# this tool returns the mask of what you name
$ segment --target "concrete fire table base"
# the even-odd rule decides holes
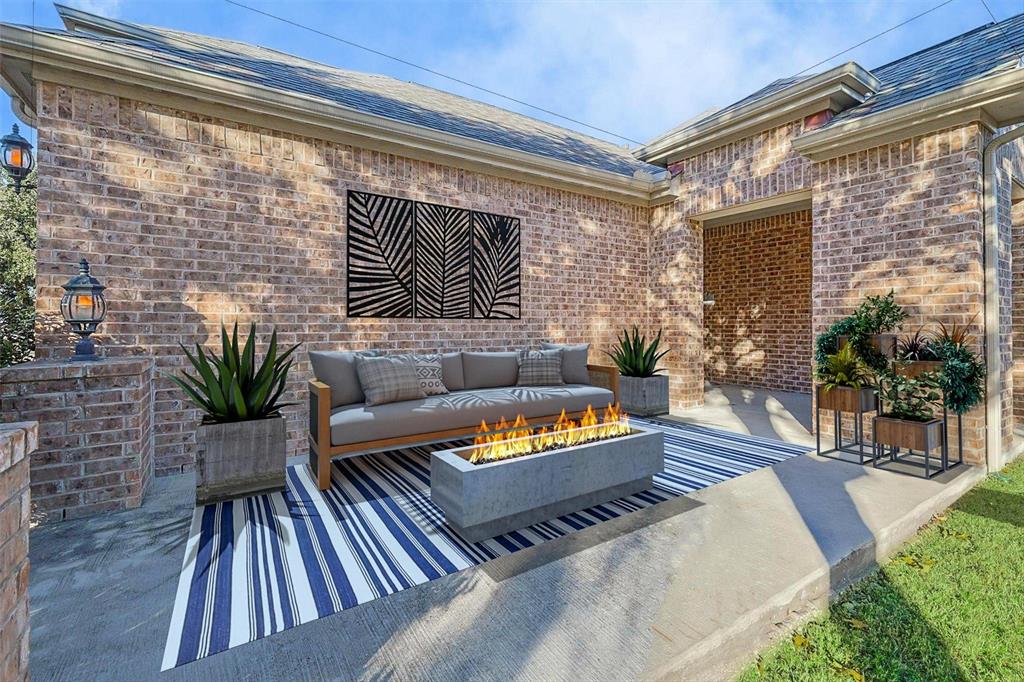
[[[664,469],[664,445],[662,431],[633,428],[631,434],[571,447],[481,464],[472,464],[468,460],[472,447],[437,451],[431,454],[431,500],[445,512],[445,520],[471,543],[649,489],[653,486],[652,476]]]

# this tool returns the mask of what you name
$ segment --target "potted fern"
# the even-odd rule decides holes
[[[663,370],[657,367],[658,362],[669,353],[669,349],[661,350],[662,330],[658,331],[657,335],[648,343],[646,335],[641,335],[638,327],[634,325],[631,332],[623,330],[611,352],[606,352],[618,368],[620,375],[620,403],[626,412],[640,416],[649,416],[669,413],[669,379],[667,375],[660,374]]]
[[[817,377],[820,383],[816,386],[816,400],[820,409],[842,412],[868,412],[876,409],[876,398],[873,386],[874,378],[871,370],[858,355],[852,344],[846,344],[836,353],[826,356],[824,363],[817,368]]]
[[[197,343],[194,353],[181,346],[196,374],[184,370],[181,377],[170,377],[205,414],[197,430],[196,476],[197,480],[196,501],[198,505],[275,489],[283,489],[285,485],[286,425],[281,409],[293,403],[278,403],[286,388],[287,376],[292,364],[290,357],[299,344],[279,354],[276,329],[272,334],[268,348],[261,364],[256,363],[256,326],[252,325],[243,348],[239,345],[237,322],[230,337],[225,328],[221,327],[221,351],[219,355],[206,351]]]

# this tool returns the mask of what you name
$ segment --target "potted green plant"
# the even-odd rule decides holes
[[[922,374],[942,371],[943,363],[929,337],[924,334],[923,328],[919,328],[914,334],[905,336],[898,340],[894,369],[900,375],[910,377],[916,377]]]
[[[935,417],[936,406],[941,399],[938,380],[935,375],[925,374],[915,377],[891,374],[878,383],[883,412],[873,419],[873,440],[877,443],[920,452],[931,451],[941,446],[943,436],[942,419]]]
[[[823,360],[824,355],[834,352],[848,343],[852,344],[859,355],[867,365],[877,372],[886,371],[890,359],[895,358],[898,331],[907,317],[907,313],[895,301],[895,292],[892,290],[884,296],[868,296],[851,316],[835,323],[819,338],[818,359]]]
[[[954,323],[948,326],[940,322],[938,332],[932,337],[931,342],[937,356],[944,363],[938,382],[947,408],[957,414],[962,415],[968,412],[982,401],[984,394],[985,366],[981,359],[972,349],[974,339],[969,330],[976,316],[966,325],[961,326]]]
[[[286,388],[287,376],[292,364],[291,356],[299,344],[279,354],[276,329],[273,334],[261,365],[256,362],[256,326],[252,325],[244,347],[239,346],[237,322],[230,337],[222,325],[220,355],[209,353],[196,343],[195,354],[181,346],[196,374],[184,370],[181,377],[170,377],[205,414],[197,430],[196,481],[196,503],[201,504],[282,488],[285,484],[286,424],[280,410],[293,403],[278,403]]]
[[[819,382],[816,387],[816,398],[818,406],[822,409],[844,412],[868,412],[876,409],[876,398],[873,386],[874,378],[870,369],[857,354],[852,345],[847,344],[834,354],[825,357],[825,361],[817,369],[817,377]]]
[[[634,325],[631,333],[625,329],[617,339],[617,344],[610,352],[606,352],[618,368],[620,375],[620,403],[626,412],[641,416],[664,414],[669,413],[669,379],[667,375],[660,374],[663,370],[657,367],[658,362],[669,353],[669,349],[661,350],[662,330],[658,331],[657,335],[648,344],[646,335],[641,335],[638,327]]]

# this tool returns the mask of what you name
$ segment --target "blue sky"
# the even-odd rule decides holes
[[[239,0],[253,6],[375,48],[640,141],[647,140],[706,109],[735,101],[778,77],[790,76],[833,54],[933,6],[942,1],[766,2],[754,0],[670,2],[345,2]],[[619,140],[502,100],[217,0],[65,0],[65,4],[108,16],[252,42],[345,68],[384,74],[456,92],[623,143]],[[818,68],[853,59],[869,69],[991,21],[981,0],[953,0],[948,5]],[[5,22],[32,24],[33,0],[0,0],[0,17]],[[986,0],[999,20],[1024,11],[1024,0]],[[35,24],[53,27],[61,25],[51,2],[35,0]],[[7,131],[14,120],[6,95],[0,106],[0,130]]]

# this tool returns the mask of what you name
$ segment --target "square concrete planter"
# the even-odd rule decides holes
[[[472,447],[436,451],[431,456],[431,500],[445,512],[445,521],[472,543],[649,489],[653,486],[653,475],[664,470],[664,450],[663,435],[660,431],[634,428],[629,435],[541,453],[480,464],[472,464],[468,460]]]
[[[627,413],[639,416],[649,416],[669,414],[669,377],[665,375],[659,375],[648,377],[632,377],[620,375],[619,381],[620,395],[620,404]]]
[[[200,505],[284,488],[286,467],[286,422],[282,416],[264,419],[237,422],[201,424],[197,430],[196,483],[196,504]]]

